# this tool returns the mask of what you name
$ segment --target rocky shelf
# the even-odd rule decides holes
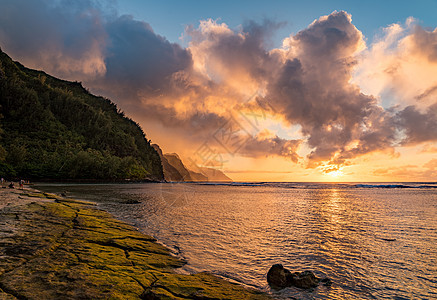
[[[35,191],[24,191],[1,189],[0,222],[0,299],[269,299],[268,295],[235,284],[206,272],[190,275],[178,274],[173,270],[184,265],[185,261],[170,255],[170,250],[156,242],[154,238],[141,233],[131,226],[116,219],[108,213],[97,209],[93,203],[72,200]]]

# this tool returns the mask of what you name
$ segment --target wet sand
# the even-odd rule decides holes
[[[5,184],[5,188],[1,188],[0,191],[0,209],[3,209],[4,207],[21,205],[33,202],[36,200],[32,198],[20,195],[23,193],[30,192],[38,192],[38,191],[28,186],[24,186],[24,189],[16,188],[13,189],[6,187],[9,183],[8,181],[7,185]],[[49,199],[43,198],[44,199],[40,199],[37,201],[54,201]],[[18,186],[17,182],[14,186]]]

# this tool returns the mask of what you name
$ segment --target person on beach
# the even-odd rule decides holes
[[[15,189],[14,184],[13,182],[10,182],[9,187],[9,188],[13,189],[14,187]]]
[[[22,178],[19,183],[20,189],[23,190],[24,186],[24,181]]]

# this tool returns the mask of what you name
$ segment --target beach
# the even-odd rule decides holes
[[[206,272],[189,275],[177,273],[175,269],[183,266],[186,262],[170,254],[170,250],[160,244],[152,237],[143,234],[133,227],[116,219],[110,214],[97,208],[95,204],[91,202],[69,199],[53,194],[45,193],[29,188],[22,189],[0,189],[0,223],[1,229],[0,252],[0,299],[234,299],[267,299],[267,295],[224,280]]]

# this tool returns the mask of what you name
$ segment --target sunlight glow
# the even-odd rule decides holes
[[[340,170],[336,170],[328,173],[326,173],[326,175],[336,178],[344,175],[344,173]]]

